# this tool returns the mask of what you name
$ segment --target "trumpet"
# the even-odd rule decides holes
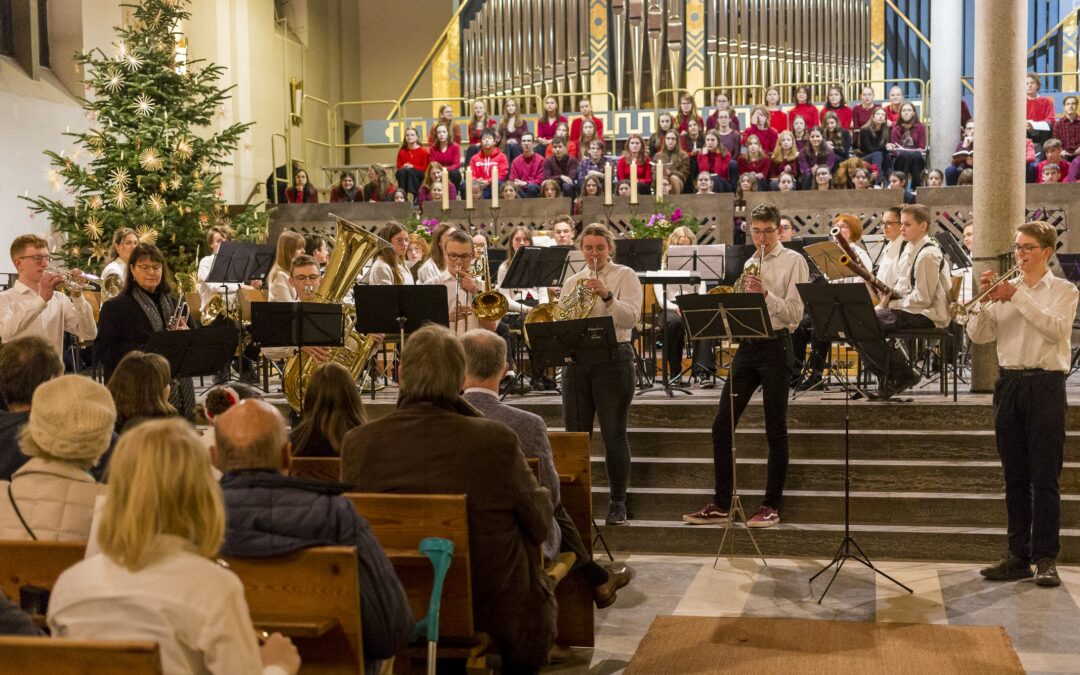
[[[952,319],[961,325],[965,325],[972,317],[977,316],[988,309],[994,304],[995,300],[989,298],[990,293],[996,288],[1007,283],[1017,287],[1023,280],[1022,262],[1017,264],[1005,273],[996,277],[987,288],[966,303],[952,302],[949,308]]]
[[[96,288],[96,284],[101,281],[100,277],[85,272],[75,273],[74,271],[64,268],[50,267],[45,270],[45,273],[60,276],[62,280],[59,285],[65,290],[72,291],[91,291]]]
[[[184,314],[184,309],[186,305],[184,303],[184,295],[182,286],[178,281],[177,286],[177,294],[176,305],[172,313],[166,326],[166,331],[172,331],[177,329]]]

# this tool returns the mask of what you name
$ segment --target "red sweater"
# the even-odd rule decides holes
[[[573,120],[570,127],[570,140],[573,142],[579,140],[584,120],[584,115]],[[598,139],[603,140],[603,121],[599,118],[591,115],[590,119],[594,123],[596,130],[596,135]],[[554,133],[554,128],[551,132]]]
[[[559,123],[564,123],[568,120],[560,114],[554,122],[548,122],[546,115],[541,115],[537,123],[537,141],[546,143],[553,139],[556,132],[557,127]]]
[[[788,114],[780,110],[769,111],[769,121],[770,127],[778,133],[782,131],[788,130],[789,126],[788,121]]]
[[[731,157],[729,154],[722,154],[718,152],[713,152],[703,151],[697,158],[699,172],[706,171],[725,180],[730,180],[730,173],[729,173]]]
[[[461,160],[462,158],[460,145],[456,143],[452,143],[444,150],[440,150],[434,146],[429,147],[428,162],[437,162],[449,171],[458,170],[461,166]]]
[[[794,159],[786,160],[779,162],[772,162],[770,159],[770,168],[768,174],[770,180],[778,179],[783,172],[785,168],[789,169],[788,173],[790,173],[797,181],[800,174],[797,155]]]
[[[647,158],[643,161],[638,162],[637,167],[637,182],[642,183],[652,183],[652,172],[651,163]],[[630,180],[630,161],[623,155],[618,161],[616,169],[617,180]]]
[[[469,130],[468,134],[469,138],[469,144],[474,145],[479,145],[482,133],[484,128],[477,128],[477,120],[470,118],[469,125]],[[497,122],[488,116],[485,128],[492,128],[493,129],[497,127]]]
[[[851,112],[852,128],[859,129],[871,120],[873,113],[881,106],[876,103],[868,110],[859,103],[851,107]]]
[[[497,171],[500,181],[505,181],[509,170],[509,165],[506,156],[497,147],[493,147],[489,156],[485,155],[483,150],[474,154],[470,161],[470,167],[474,181],[475,180],[491,183],[493,170]]]
[[[824,120],[825,114],[831,112],[837,115],[842,129],[850,129],[852,126],[852,110],[846,106],[842,106],[838,108],[830,108],[827,104],[820,109],[820,116],[821,120]]]
[[[819,126],[820,120],[817,108],[811,104],[807,103],[803,103],[795,106],[788,111],[788,117],[789,127],[793,126],[793,123],[796,116],[802,116],[805,121],[808,130],[813,127]]]
[[[1045,121],[1053,125],[1055,118],[1055,108],[1053,100],[1047,97],[1037,97],[1033,99],[1026,99],[1026,120],[1031,121]]]
[[[739,174],[750,173],[760,174],[766,178],[770,176],[771,163],[771,159],[767,156],[755,161],[749,160],[747,156],[744,154],[739,156],[737,162]]]
[[[778,133],[775,129],[771,128],[763,130],[756,127],[748,127],[742,134],[742,145],[746,147],[748,137],[752,135],[756,135],[761,143],[763,152],[766,154],[771,155],[776,146],[778,139]]]
[[[674,120],[675,126],[680,133],[681,134],[687,132],[688,128],[689,117],[685,118],[680,121],[679,116],[676,116]],[[704,129],[704,123],[700,115],[694,118],[697,122],[700,129]]]
[[[413,149],[400,149],[397,155],[396,168],[401,169],[406,162],[412,164],[412,168],[423,173],[427,168],[429,161],[429,150],[421,145]]]

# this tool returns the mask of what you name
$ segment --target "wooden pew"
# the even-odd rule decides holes
[[[253,622],[258,629],[270,632],[279,632],[293,639],[302,656],[304,673],[348,673],[363,672],[364,662],[362,645],[357,554],[354,547],[335,546],[305,549],[289,555],[270,558],[228,558],[223,560],[243,582],[246,599]]]
[[[28,541],[0,541],[0,587],[6,596],[15,603],[19,603],[19,589],[23,586],[34,586],[48,589],[52,589],[61,573],[83,559],[85,554],[86,542],[51,542],[26,540]]]
[[[159,675],[163,672],[158,644],[152,642],[73,640],[42,637],[0,637],[0,672],[28,675]]]
[[[588,551],[592,554],[593,529],[589,435],[584,432],[548,432],[548,437],[552,450],[555,467],[560,479],[560,490],[561,502],[574,522]],[[565,646],[595,646],[595,610],[592,587],[580,570],[569,573],[557,586],[556,595],[559,606],[558,629],[558,643]]]
[[[340,480],[340,457],[292,457],[288,473],[292,476],[337,482]]]
[[[473,616],[468,523],[465,495],[432,495],[353,493],[345,495],[353,502],[359,514],[365,518],[392,563],[409,599],[414,615],[418,619],[426,615],[433,581],[433,569],[427,558],[417,550],[420,541],[429,537],[440,537],[452,541],[455,546],[454,559],[445,577],[440,614],[439,656],[446,658],[464,658],[469,669],[486,669],[485,653],[491,643],[490,636],[475,629]],[[425,657],[426,653],[422,650],[409,650],[406,659]]]

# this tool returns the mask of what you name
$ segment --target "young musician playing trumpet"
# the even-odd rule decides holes
[[[588,317],[609,316],[613,319],[618,347],[607,363],[573,364],[564,367],[562,385],[564,423],[567,431],[582,431],[592,433],[594,416],[598,418],[605,447],[605,461],[610,484],[610,501],[606,525],[623,525],[627,520],[626,499],[631,460],[627,434],[629,409],[635,390],[635,354],[631,341],[632,330],[639,321],[644,291],[632,268],[610,262],[614,251],[614,237],[605,224],[593,223],[584,227],[578,239],[578,247],[585,256],[586,268],[568,278],[563,285],[560,296],[565,301],[581,282],[582,287],[595,296]]]
[[[728,520],[732,494],[732,441],[733,429],[758,386],[762,386],[767,439],[769,448],[765,497],[761,506],[746,524],[751,527],[770,527],[780,522],[779,512],[788,463],[788,436],[786,420],[789,382],[792,374],[793,358],[790,334],[803,318],[803,303],[795,285],[807,282],[809,274],[808,264],[803,257],[793,250],[785,248],[779,240],[780,213],[773,204],[761,204],[752,210],[750,233],[759,252],[746,262],[746,288],[749,293],[759,293],[764,296],[773,333],[771,338],[741,339],[731,367],[732,375],[724,386],[712,428],[715,482],[713,499],[697,512],[684,515],[682,520],[694,524],[716,523]],[[752,265],[757,265],[757,273],[751,273]],[[734,394],[734,407],[729,399]]]
[[[1037,586],[1054,587],[1060,584],[1054,561],[1059,551],[1060,509],[1059,477],[1062,470],[1066,425],[1066,378],[1071,364],[1070,341],[1079,292],[1071,282],[1054,276],[1047,267],[1058,239],[1054,227],[1045,221],[1027,222],[1016,229],[1014,252],[1023,277],[1018,283],[1003,281],[989,291],[990,307],[972,315],[965,330],[975,344],[995,341],[1000,370],[993,397],[997,445],[1004,471],[1008,525],[1008,550],[997,564],[980,571],[990,582],[1032,578],[1031,563],[1035,563],[1034,581]],[[984,272],[981,282],[983,292],[992,287],[993,272]]]

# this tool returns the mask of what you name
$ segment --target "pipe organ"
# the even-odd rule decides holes
[[[610,63],[607,80],[616,108],[673,107],[682,93],[726,87],[735,105],[763,103],[763,89],[770,85],[789,85],[781,93],[784,101],[793,101],[795,84],[810,84],[813,100],[823,102],[829,85],[865,80],[870,77],[870,0],[485,0],[461,26],[463,97],[491,99],[497,112],[499,99],[518,96],[523,112],[538,112],[536,96],[556,95],[563,111],[575,109],[577,99],[591,91],[595,79],[590,63]],[[606,14],[607,41],[591,35],[596,14],[589,11],[599,3]],[[597,106],[610,107],[611,101],[605,93],[595,99]],[[590,52],[596,45],[603,45],[605,60]],[[711,104],[711,95],[704,95],[698,103]]]

